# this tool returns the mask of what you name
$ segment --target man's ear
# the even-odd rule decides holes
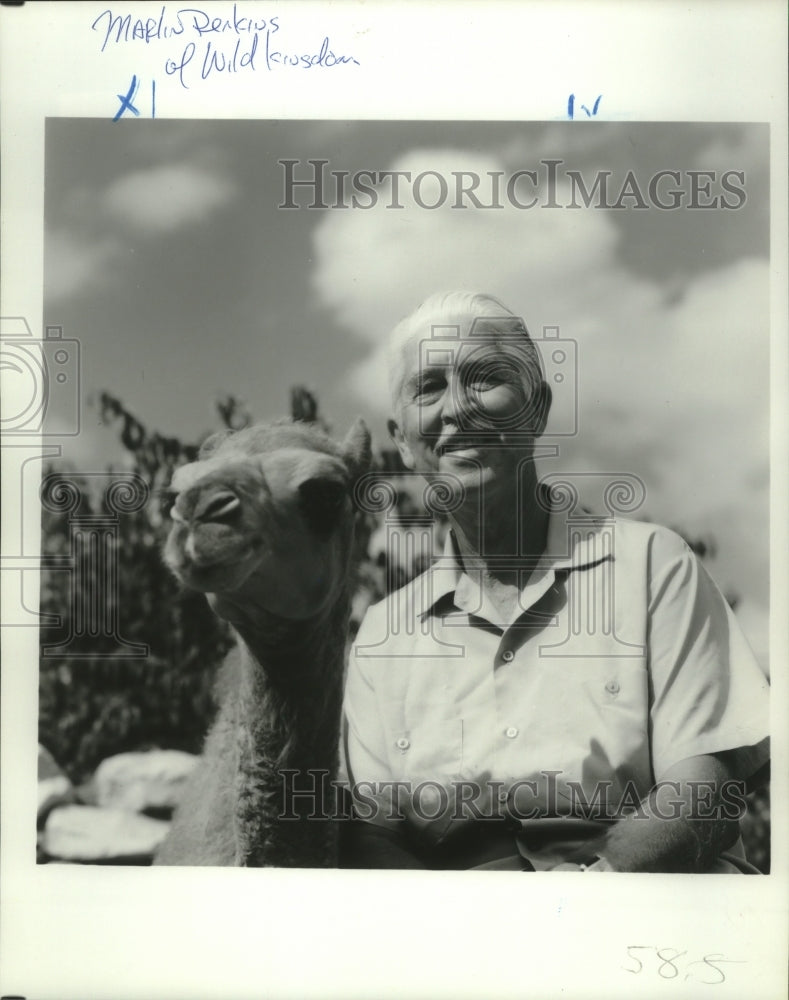
[[[535,400],[533,422],[535,438],[541,436],[544,432],[549,414],[552,401],[552,391],[550,386],[546,381],[541,381]]]
[[[412,452],[399,426],[395,420],[391,418],[387,421],[387,428],[391,438],[398,450],[404,465],[408,469],[413,471],[415,467],[416,462]]]

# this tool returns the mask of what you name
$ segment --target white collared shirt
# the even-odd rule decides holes
[[[530,570],[514,622],[501,622],[485,600],[478,569],[460,563],[450,536],[443,554],[428,571],[368,610],[352,649],[345,698],[344,768],[349,783],[436,783],[448,787],[461,781],[489,789],[492,800],[519,797],[516,815],[574,816],[579,794],[591,802],[602,786],[610,803],[634,792],[642,799],[671,766],[689,757],[739,748],[740,777],[747,777],[768,758],[768,685],[722,595],[685,542],[670,530],[647,523],[591,517],[570,522],[552,513],[545,555]],[[375,795],[382,808],[362,817],[378,823],[391,821],[391,794]]]

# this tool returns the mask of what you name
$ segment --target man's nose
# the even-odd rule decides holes
[[[457,425],[462,422],[463,417],[468,409],[467,393],[461,381],[456,375],[447,379],[447,386],[442,400],[441,415],[443,423]]]

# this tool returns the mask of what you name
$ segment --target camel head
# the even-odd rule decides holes
[[[342,587],[348,572],[354,521],[352,494],[355,481],[370,465],[370,435],[362,421],[358,419],[340,445],[309,424],[282,422],[218,434],[204,442],[197,461],[176,469],[171,485],[173,523],[164,549],[165,562],[185,586],[207,593],[215,612],[235,625],[251,619],[262,610],[293,620],[306,619],[322,611]]]

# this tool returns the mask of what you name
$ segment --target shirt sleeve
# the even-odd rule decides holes
[[[768,682],[747,644],[732,611],[698,559],[680,537],[664,529],[654,535],[650,551],[648,633],[651,708],[650,719],[652,764],[655,779],[659,781],[669,767],[688,757],[735,750],[737,778],[747,778],[769,759]]]
[[[365,637],[371,633],[370,618],[375,615],[377,609],[371,608],[368,612],[350,652],[344,699],[340,769],[340,779],[348,785],[355,818],[382,826],[397,824],[402,818],[398,800],[398,787],[393,778],[388,759],[384,724],[378,701],[379,693],[376,689],[376,675],[381,668],[381,658],[356,656],[356,647],[365,644]]]

